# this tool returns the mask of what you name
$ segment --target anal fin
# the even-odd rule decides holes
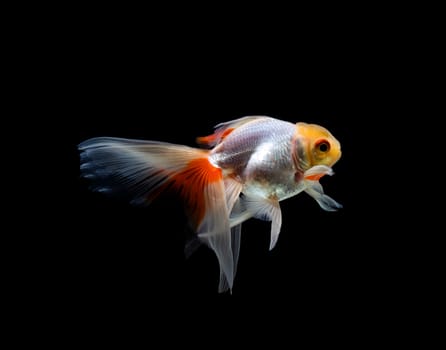
[[[232,219],[231,226],[242,220],[244,221],[248,218],[253,217],[267,221],[271,221],[271,230],[270,245],[269,249],[272,250],[276,244],[279,236],[282,222],[282,216],[279,201],[274,199],[270,199],[251,195],[248,195],[243,197],[242,207],[244,207],[244,211]]]

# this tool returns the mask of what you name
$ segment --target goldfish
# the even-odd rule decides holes
[[[333,175],[332,166],[341,158],[341,147],[339,141],[325,128],[319,125],[302,122],[293,123],[266,116],[248,116],[216,125],[213,134],[196,138],[198,147],[192,147],[157,141],[104,137],[91,138],[79,144],[81,175],[91,181],[91,190],[117,196],[126,195],[132,204],[147,205],[167,191],[174,191],[183,202],[190,226],[199,242],[212,249],[218,260],[220,272],[218,292],[232,291],[240,250],[241,224],[249,219],[255,218],[271,222],[269,250],[273,249],[277,243],[282,223],[282,216],[279,202],[304,192],[313,198],[324,211],[336,211],[343,206],[325,194],[319,180],[326,175]]]

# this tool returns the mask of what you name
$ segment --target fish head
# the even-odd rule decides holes
[[[298,169],[305,171],[315,166],[324,165],[322,166],[332,167],[340,158],[342,153],[340,142],[325,128],[319,125],[300,122],[296,124],[296,129],[293,144],[295,148],[294,152],[295,162]]]

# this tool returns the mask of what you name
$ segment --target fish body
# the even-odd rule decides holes
[[[333,175],[332,167],[341,157],[340,143],[329,131],[319,125],[303,123],[293,123],[265,116],[249,116],[217,125],[212,135],[196,138],[202,148],[196,148],[163,142],[101,137],[86,140],[79,145],[81,156],[81,175],[91,179],[92,190],[116,195],[128,196],[133,204],[148,205],[166,190],[175,191],[183,201],[192,229],[196,232],[198,239],[214,251],[219,261],[220,271],[219,293],[232,288],[237,266],[240,247],[241,224],[252,217],[271,221],[270,250],[275,246],[280,232],[282,217],[279,202],[304,191],[315,199],[324,210],[334,211],[342,206],[326,195],[318,180],[325,175]]]

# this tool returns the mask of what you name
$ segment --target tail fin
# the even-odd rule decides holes
[[[135,140],[115,138],[100,137],[90,139],[79,144],[81,167],[81,175],[91,181],[90,189],[94,191],[112,195],[123,196],[129,199],[132,204],[147,205],[159,195],[168,185],[173,175],[186,168],[189,162],[199,156],[205,157],[206,153],[197,149],[160,142]]]
[[[133,204],[147,205],[165,190],[170,189],[176,191],[183,199],[193,227],[201,240],[214,250],[220,265],[220,292],[232,287],[235,273],[234,259],[231,244],[231,234],[228,204],[231,208],[238,195],[235,185],[230,187],[231,195],[225,194],[225,187],[221,169],[216,167],[209,162],[208,157],[209,151],[190,147],[159,142],[100,137],[87,140],[78,146],[81,153],[81,175],[92,180],[92,190],[111,194],[128,196]]]

